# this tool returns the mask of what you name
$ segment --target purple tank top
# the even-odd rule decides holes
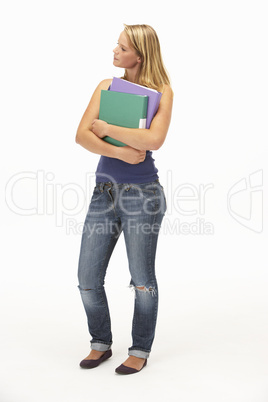
[[[130,164],[118,159],[104,156],[100,157],[95,174],[96,174],[96,182],[103,182],[126,183],[146,183],[154,181],[159,178],[157,173],[158,171],[154,163],[154,160],[152,156],[152,151],[146,151],[146,157],[144,161],[138,164]],[[109,86],[108,90],[111,88]]]

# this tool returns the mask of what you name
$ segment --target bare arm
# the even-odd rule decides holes
[[[117,140],[121,141],[130,146],[140,150],[158,150],[163,144],[167,134],[170,123],[173,103],[173,92],[169,85],[165,85],[158,110],[153,120],[149,129],[131,129],[112,125],[96,119],[93,123],[92,129],[93,133],[100,138],[102,138],[107,135]]]
[[[135,164],[142,162],[145,159],[146,153],[128,146],[126,147],[118,147],[110,144],[97,137],[92,130],[92,123],[94,119],[98,119],[99,113],[100,97],[102,89],[107,89],[110,84],[112,80],[108,79],[100,82],[93,94],[88,106],[84,113],[77,130],[75,139],[77,143],[89,151],[97,154],[109,157],[120,159],[128,163]]]

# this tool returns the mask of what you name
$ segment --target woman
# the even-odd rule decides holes
[[[124,31],[120,35],[117,46],[114,50],[114,65],[125,69],[124,79],[162,92],[159,108],[153,119],[149,129],[132,129],[110,125],[98,119],[101,90],[108,90],[112,80],[108,79],[102,80],[94,92],[77,130],[76,142],[91,152],[101,155],[96,173],[96,184],[85,221],[81,244],[78,273],[79,288],[87,317],[89,331],[92,337],[90,354],[79,364],[83,368],[94,368],[111,356],[112,335],[109,311],[104,286],[104,280],[108,263],[115,245],[121,232],[124,234],[131,277],[130,285],[135,291],[135,303],[132,330],[132,345],[128,351],[129,358],[115,370],[119,374],[131,374],[139,372],[147,363],[155,333],[158,303],[158,289],[155,274],[155,258],[158,234],[162,220],[166,210],[166,202],[163,188],[160,184],[151,151],[160,148],[164,142],[170,124],[173,96],[168,77],[162,61],[160,47],[156,32],[149,25],[125,25]],[[121,148],[108,143],[101,138],[108,136],[127,144]]]

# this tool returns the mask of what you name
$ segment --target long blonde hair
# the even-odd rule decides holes
[[[170,80],[162,59],[160,45],[158,37],[154,29],[148,25],[128,25],[124,24],[124,32],[126,33],[130,46],[137,52],[138,56],[142,58],[141,66],[137,74],[135,82],[138,84],[142,85],[161,91],[164,83],[170,85]],[[128,79],[126,69],[123,79]]]

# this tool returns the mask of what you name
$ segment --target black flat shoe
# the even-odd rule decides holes
[[[112,352],[111,349],[107,350],[99,359],[95,360],[91,359],[83,360],[80,362],[80,367],[82,368],[91,369],[89,368],[94,368],[98,366],[104,361],[106,360],[112,356]]]
[[[146,359],[141,369],[139,370],[129,367],[126,366],[122,364],[118,367],[115,370],[116,373],[120,374],[124,374],[124,375],[137,373],[141,371],[146,365],[147,363],[147,359]]]

